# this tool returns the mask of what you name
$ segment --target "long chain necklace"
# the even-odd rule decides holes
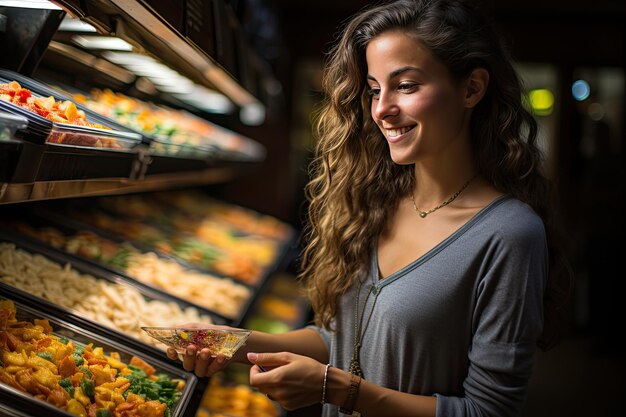
[[[376,302],[381,290],[373,284],[368,292],[363,305],[363,309],[359,319],[359,301],[362,282],[359,282],[357,293],[355,311],[355,327],[353,351],[348,370],[352,374],[364,377],[360,364],[360,350],[364,335],[369,325]],[[363,326],[363,320],[368,300],[371,293],[374,293],[374,299],[364,327]]]
[[[412,199],[414,210],[418,213],[421,218],[425,218],[429,214],[430,214],[443,207],[444,207],[454,201],[464,190],[477,176],[476,174],[465,182],[460,189],[449,198],[437,206],[433,208],[426,211],[421,211],[416,204],[414,190],[412,193]]]

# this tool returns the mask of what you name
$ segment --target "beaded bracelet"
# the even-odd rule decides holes
[[[322,393],[322,397],[321,404],[325,404],[326,403],[326,399],[327,383],[328,371],[330,367],[330,363],[328,363],[325,368],[324,376],[323,381]]]

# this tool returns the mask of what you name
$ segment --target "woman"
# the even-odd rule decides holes
[[[547,179],[541,174],[541,156],[536,144],[536,123],[522,104],[520,82],[496,35],[468,2],[459,0],[401,0],[364,10],[347,24],[327,63],[324,82],[327,98],[317,124],[318,143],[307,192],[310,204],[302,273],[317,325],[278,336],[254,332],[245,348],[233,360],[251,362],[250,382],[288,410],[323,401],[325,417],[356,413],[372,416],[514,416],[522,409],[536,345],[546,347],[554,342],[555,319],[569,274],[552,246]],[[190,349],[184,360],[184,367],[204,377],[224,368],[224,358],[210,359],[207,352]]]

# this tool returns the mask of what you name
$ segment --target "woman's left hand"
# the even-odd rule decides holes
[[[271,399],[278,402],[285,410],[292,410],[321,402],[323,382],[326,365],[319,362],[309,357],[286,352],[274,353],[250,353],[246,354],[248,359],[254,366],[250,369],[250,384],[266,394]]]

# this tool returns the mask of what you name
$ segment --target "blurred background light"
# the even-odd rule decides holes
[[[587,81],[583,80],[576,80],[572,85],[572,94],[575,99],[579,101],[584,101],[589,97],[590,93],[590,87]]]
[[[97,32],[96,28],[92,25],[88,23],[84,22],[79,19],[66,15],[63,19],[58,29],[59,31],[74,32],[82,32],[95,33]]]
[[[554,106],[554,94],[550,90],[546,89],[534,89],[529,92],[529,96],[530,104],[534,114],[541,116],[547,116],[551,114],[553,110]]]
[[[603,105],[599,103],[595,102],[591,104],[590,104],[587,110],[588,114],[591,119],[595,121],[599,121],[603,119],[606,113],[606,111]]]
[[[76,44],[87,49],[96,49],[120,51],[133,51],[133,46],[125,41],[123,39],[111,36],[90,36],[74,35],[71,40]]]

